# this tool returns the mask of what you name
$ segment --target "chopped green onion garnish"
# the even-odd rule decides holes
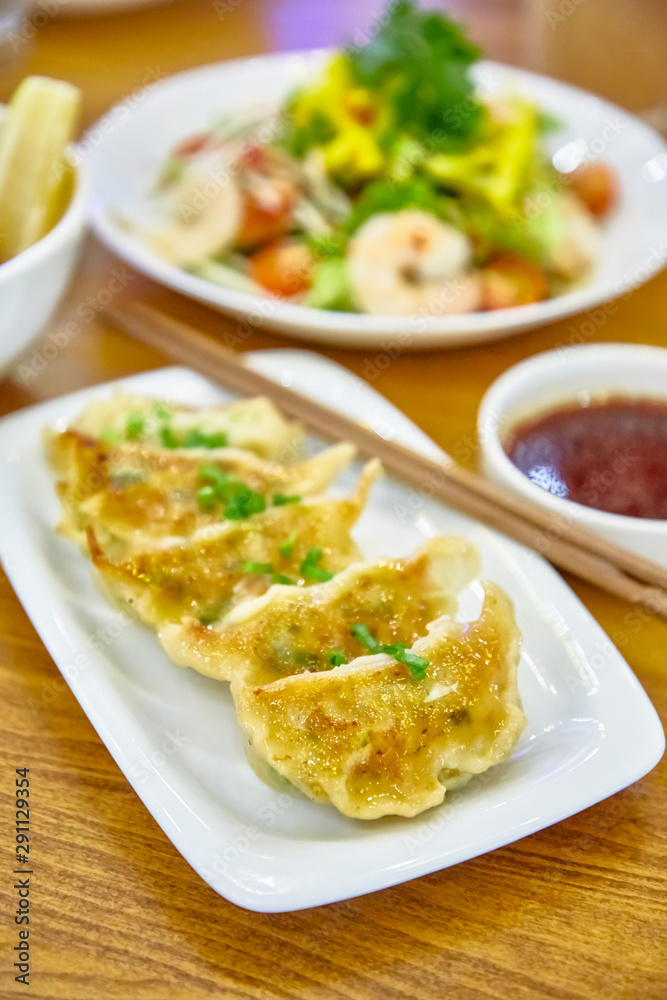
[[[426,674],[426,668],[430,665],[427,659],[407,651],[403,651],[402,654],[396,654],[395,659],[406,664],[413,675],[419,680],[423,680]]]
[[[380,646],[371,634],[367,626],[363,624],[356,624],[350,628],[350,634],[355,638],[370,652],[375,653],[380,650]]]
[[[204,511],[211,511],[215,506],[217,496],[215,487],[210,485],[206,485],[197,490],[197,498],[200,508]]]
[[[272,583],[276,584],[287,585],[296,585],[295,581],[289,577],[279,573],[273,573],[272,578]]]
[[[273,506],[281,506],[293,503],[301,503],[302,497],[298,495],[287,495],[280,493],[273,494]]]
[[[300,571],[303,577],[318,582],[326,582],[333,578],[334,574],[322,568],[317,565],[322,556],[322,550],[317,548],[310,548],[300,567]]]
[[[331,572],[315,566],[310,565],[305,568],[300,570],[304,578],[323,583],[333,579],[334,574]]]
[[[237,480],[233,474],[223,472],[216,464],[210,463],[201,466],[199,470],[200,477],[209,481],[210,485],[204,496],[204,503],[208,504],[217,499],[225,501],[224,517],[233,520],[244,520],[253,514],[263,512],[266,507],[266,501],[262,495],[252,490],[244,483]],[[202,492],[203,488],[198,493],[198,497]]]
[[[407,651],[408,647],[405,643],[399,642],[383,645],[379,644],[371,634],[367,626],[363,624],[357,624],[351,627],[350,632],[353,637],[357,638],[368,651],[373,654],[383,653],[392,657],[397,661],[407,665],[414,677],[420,680],[424,679],[430,661],[413,653]]]
[[[347,659],[343,650],[331,650],[327,655],[327,660],[332,667],[336,667],[347,663]]]
[[[297,536],[297,532],[295,530],[289,537],[280,544],[280,552],[283,557],[287,558],[291,557]]]
[[[312,653],[305,651],[299,651],[295,653],[294,659],[297,665],[308,667],[318,667],[320,663],[320,658],[316,653]]]
[[[273,564],[269,562],[246,561],[243,565],[243,573],[264,574],[273,573]]]
[[[192,428],[187,430],[184,438],[183,445],[186,448],[194,448],[196,447],[205,446],[202,440],[204,436],[200,430],[196,428]]]
[[[166,425],[164,425],[159,428],[159,435],[162,446],[169,449],[174,449],[179,447],[178,442],[171,428]]]
[[[230,473],[225,472],[218,466],[212,463],[208,463],[199,467],[199,474],[201,478],[210,480],[218,486],[222,487],[226,486],[236,478]]]
[[[407,644],[400,642],[395,642],[391,644],[386,644],[382,646],[382,651],[388,655],[396,656],[404,651],[408,648]]]
[[[126,426],[126,436],[128,440],[139,440],[144,430],[145,422],[144,417],[139,413],[129,414]]]
[[[216,433],[206,434],[197,428],[191,428],[186,432],[183,444],[183,447],[190,448],[202,447],[211,449],[226,446],[227,442],[227,436],[224,432]]]
[[[161,420],[165,421],[170,419],[172,415],[172,410],[168,406],[163,403],[159,401],[155,401],[154,406],[154,411],[157,417]]]
[[[264,497],[260,494],[252,490],[244,484],[238,484],[238,488],[227,502],[225,509],[225,517],[234,520],[240,520],[245,519],[254,514],[264,512],[266,505]]]
[[[120,432],[111,428],[101,431],[100,435],[100,439],[110,444],[115,444],[121,442],[122,436]]]
[[[205,446],[211,449],[221,447],[226,447],[227,443],[227,435],[223,432],[219,432],[217,433],[212,433],[207,435],[203,435]]]

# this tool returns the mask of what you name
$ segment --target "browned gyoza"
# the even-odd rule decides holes
[[[148,446],[163,447],[162,430],[167,423],[177,441],[185,436],[188,430],[197,429],[206,433],[223,433],[228,447],[252,452],[261,457],[284,464],[291,464],[303,457],[305,436],[302,425],[286,419],[269,399],[262,397],[242,399],[229,403],[200,409],[171,401],[167,402],[140,396],[117,393],[107,398],[91,401],[70,425],[71,429],[99,440],[110,434],[124,437],[131,419],[141,419],[141,442]]]
[[[70,428],[51,440],[52,462],[63,478],[56,485],[63,507],[60,532],[83,544],[86,530],[92,526],[99,541],[107,546],[114,544],[117,549],[136,548],[163,537],[188,535],[205,526],[221,522],[221,512],[219,504],[203,510],[196,495],[203,482],[201,469],[213,465],[223,473],[230,473],[269,500],[276,493],[306,496],[322,493],[349,463],[354,454],[354,447],[343,443],[324,450],[313,457],[285,465],[258,456],[251,452],[227,447],[206,451],[202,449],[162,449],[141,443],[108,444]]]
[[[270,587],[271,575],[248,573],[246,563],[271,563],[273,570],[306,585],[308,581],[300,576],[300,568],[310,549],[321,549],[321,567],[335,574],[359,559],[360,552],[350,533],[365,504],[369,489],[379,467],[372,462],[365,467],[356,494],[344,499],[309,498],[297,503],[274,507],[241,521],[225,521],[167,545],[162,544],[117,558],[107,555],[98,544],[93,532],[89,530],[89,542],[93,561],[109,594],[125,605],[139,618],[158,627],[188,615],[209,620],[217,619],[245,598],[258,596]],[[280,546],[293,536],[294,541],[288,556],[284,556]]]
[[[257,755],[315,801],[330,802],[348,816],[370,820],[386,815],[412,816],[443,801],[447,789],[509,757],[526,723],[516,683],[521,641],[509,600],[500,588],[488,586],[481,615],[478,620],[460,625],[445,616],[431,626],[427,635],[414,643],[412,650],[430,662],[424,680],[415,680],[407,667],[385,655],[365,656],[327,672],[301,673],[261,686],[233,686],[239,720]]]
[[[218,621],[205,626],[193,617],[162,627],[159,637],[173,661],[218,679],[262,685],[291,674],[330,669],[329,653],[335,649],[351,660],[363,653],[363,648],[350,631],[351,624],[364,623],[381,645],[402,642],[409,646],[425,633],[429,622],[456,611],[456,596],[480,570],[476,549],[463,539],[436,537],[428,540],[414,555],[407,558],[355,564],[328,581],[305,591],[300,588],[275,586],[262,597],[239,604]]]
[[[331,803],[345,815],[368,820],[387,815],[412,816],[441,802],[447,790],[510,756],[525,722],[516,682],[520,639],[509,600],[497,587],[487,585],[483,609],[476,622],[456,622],[457,596],[479,572],[479,556],[465,539],[433,537],[411,556],[365,562],[351,533],[381,467],[375,459],[364,466],[354,495],[338,499],[320,495],[355,454],[345,442],[305,458],[302,427],[285,420],[268,400],[259,399],[203,410],[123,395],[91,403],[70,427],[47,435],[49,457],[60,478],[57,487],[64,509],[59,531],[78,542],[91,558],[108,596],[155,629],[172,660],[216,679],[231,681],[238,717],[250,744],[249,757],[260,774],[277,773],[315,801]]]

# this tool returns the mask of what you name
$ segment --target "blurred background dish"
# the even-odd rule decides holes
[[[67,286],[82,238],[89,191],[85,173],[74,167],[70,142],[78,119],[81,95],[77,88],[66,82],[40,76],[31,76],[24,79],[14,93],[8,106],[0,108],[0,372],[30,341],[49,319]]]
[[[476,66],[477,81],[487,88],[512,88],[535,102],[564,125],[549,137],[548,145],[561,170],[572,170],[588,150],[591,159],[603,152],[605,161],[616,172],[620,183],[619,204],[605,228],[598,263],[588,284],[548,301],[491,312],[464,315],[391,317],[314,310],[276,299],[265,299],[216,285],[165,262],[143,244],[131,230],[127,220],[138,223],[149,209],[153,183],[173,147],[183,138],[208,128],[214,119],[258,106],[273,108],[297,85],[314,77],[327,57],[323,52],[263,56],[206,67],[168,78],[149,88],[140,106],[98,145],[88,142],[95,195],[92,224],[96,233],[109,248],[148,276],[193,298],[242,318],[250,312],[261,326],[303,339],[356,348],[382,343],[389,333],[403,337],[404,348],[431,348],[493,340],[565,317],[599,304],[648,279],[666,263],[660,248],[667,240],[663,190],[647,176],[647,165],[667,154],[667,146],[660,136],[634,117],[605,101],[554,80],[490,62]],[[100,121],[90,133],[104,127]]]
[[[83,240],[90,187],[85,166],[79,165],[74,172],[72,191],[66,208],[56,225],[37,242],[16,256],[0,265],[0,377],[14,359],[47,324],[68,286]],[[50,355],[63,347],[59,341],[59,346],[45,345],[44,368]],[[60,342],[67,334],[60,333]]]
[[[599,258],[605,225],[619,202],[618,173],[595,152],[577,145],[577,157],[550,158],[544,137],[563,128],[559,118],[479,64],[480,52],[458,22],[408,0],[392,5],[375,35],[362,44],[333,51],[311,78],[295,86],[278,105],[227,111],[202,130],[183,137],[169,152],[153,180],[145,203],[155,219],[128,223],[140,240],[163,260],[221,287],[321,310],[382,316],[439,317],[509,308],[552,299],[587,283]],[[616,133],[608,130],[605,149]]]

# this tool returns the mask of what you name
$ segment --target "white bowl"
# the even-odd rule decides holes
[[[0,265],[0,374],[5,371],[10,363],[44,327],[58,304],[68,284],[83,236],[89,189],[87,172],[78,165],[75,174],[73,190],[66,210],[54,227],[39,241],[15,257]]]
[[[554,496],[533,483],[515,466],[504,451],[502,443],[516,423],[546,413],[569,402],[586,401],[589,397],[611,395],[647,397],[667,401],[667,349],[629,344],[600,344],[565,348],[542,353],[509,369],[493,383],[482,400],[478,415],[478,432],[484,472],[490,478],[554,512],[554,528],[571,521],[655,561],[667,566],[667,520],[628,517],[597,510]]]
[[[99,238],[117,255],[154,280],[238,318],[237,341],[247,339],[256,325],[293,337],[351,348],[376,347],[401,351],[490,341],[558,320],[609,301],[649,279],[667,263],[667,217],[665,211],[667,184],[665,140],[629,112],[565,83],[497,63],[483,62],[476,66],[475,77],[482,92],[497,95],[507,88],[532,99],[563,124],[546,143],[551,155],[577,155],[606,161],[617,173],[622,191],[619,205],[604,224],[603,244],[595,272],[587,284],[547,301],[496,311],[447,316],[426,316],[380,316],[319,310],[223,288],[163,261],[128,228],[127,221],[145,218],[155,180],[170,151],[179,140],[209,127],[214,120],[257,106],[269,109],[269,125],[259,134],[269,137],[277,121],[270,113],[297,86],[321,71],[326,51],[274,54],[205,66],[161,80],[113,108],[82,138],[81,149],[92,173],[95,196],[90,223]]]

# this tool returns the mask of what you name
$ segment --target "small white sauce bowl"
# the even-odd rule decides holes
[[[0,376],[11,362],[45,326],[58,304],[68,284],[83,237],[89,191],[89,181],[85,170],[80,163],[76,168],[72,192],[68,206],[55,226],[36,243],[15,257],[0,265]]]
[[[481,402],[478,414],[478,432],[483,470],[488,477],[550,510],[554,515],[554,533],[559,527],[573,522],[663,565],[667,565],[667,520],[628,517],[597,510],[556,496],[537,486],[513,464],[502,447],[518,424],[538,417],[569,404],[585,404],[611,397],[638,397],[655,399],[667,403],[667,349],[633,344],[598,344],[559,349],[540,354],[510,368],[491,385]]]

